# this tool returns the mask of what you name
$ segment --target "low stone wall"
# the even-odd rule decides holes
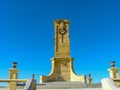
[[[29,79],[26,84],[26,85],[23,90],[36,90],[36,80],[34,79]]]
[[[119,88],[114,81],[110,78],[104,78],[106,79],[102,79],[101,83],[102,81],[102,90],[120,90],[120,86]]]

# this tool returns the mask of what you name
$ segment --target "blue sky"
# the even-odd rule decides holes
[[[110,67],[109,62],[114,59],[117,63],[116,66],[120,67],[120,9],[119,0],[0,0],[0,63],[1,61],[0,68],[0,78],[8,78],[8,69],[11,68],[11,64],[14,60],[18,62],[18,69],[20,70],[19,74],[19,78],[30,78],[32,73],[37,74],[35,75],[39,83],[39,75],[48,75],[51,70],[51,62],[50,58],[54,57],[54,43],[53,45],[54,29],[53,22],[54,20],[62,18],[70,20],[70,37],[71,57],[75,58],[74,63],[74,68],[76,73],[80,75],[83,74],[87,74],[91,73],[93,78],[93,82],[100,82],[101,78],[109,77],[107,70]]]

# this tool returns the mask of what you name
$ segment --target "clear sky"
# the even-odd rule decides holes
[[[115,66],[120,67],[120,0],[0,0],[0,78],[8,78],[8,69],[12,67],[11,64],[14,60],[18,62],[18,69],[20,70],[19,74],[19,78],[30,78],[32,73],[37,74],[35,75],[39,83],[39,75],[48,75],[51,70],[51,62],[50,58],[54,57],[54,44],[53,46],[54,29],[53,22],[54,20],[62,18],[70,20],[70,37],[71,57],[75,58],[74,63],[74,68],[76,73],[80,75],[83,74],[92,74],[93,82],[100,82],[102,78],[109,77],[107,70],[110,66],[109,63],[111,60],[115,60],[117,64]]]

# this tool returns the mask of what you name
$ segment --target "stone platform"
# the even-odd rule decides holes
[[[50,83],[46,83],[37,85],[37,88],[40,89],[70,89],[77,88],[75,89],[80,88],[101,88],[101,84],[99,83],[91,84],[93,85],[86,84],[82,82],[48,82]]]
[[[37,90],[43,90],[41,89],[46,90],[52,89],[50,90],[54,89],[55,90],[56,89],[57,90],[61,89],[60,90],[64,89],[63,90],[65,89],[70,90],[71,88],[71,90],[75,89],[79,89],[83,90],[81,89],[85,90],[89,89],[87,90],[92,90],[93,87],[93,90],[98,90],[96,89],[100,90],[101,88],[101,84],[99,83],[97,83],[90,85],[80,82],[48,82],[50,83],[38,84],[37,86]],[[17,90],[23,90],[24,86],[19,86],[18,85]],[[0,90],[8,90],[7,87],[1,87]]]
[[[37,90],[65,90],[63,89],[72,90],[80,90],[78,89],[83,90],[103,90],[101,88],[101,84],[100,83],[96,83],[91,85],[80,82],[48,82],[50,83],[37,84]],[[19,86],[18,85],[17,90],[23,90],[24,86]],[[8,90],[8,88],[6,87],[1,87],[0,90]]]
[[[81,89],[65,89],[68,90],[102,90],[102,88],[83,88]],[[39,90],[66,90],[64,89],[36,89]],[[4,88],[0,88],[0,90],[8,90],[10,89]],[[16,89],[19,90],[24,90],[22,89]]]
[[[102,88],[79,88],[75,89],[77,88],[74,88],[70,89],[36,89],[39,90],[102,90]],[[10,90],[7,88],[0,88],[0,90]],[[23,90],[23,88],[19,89],[16,90]]]

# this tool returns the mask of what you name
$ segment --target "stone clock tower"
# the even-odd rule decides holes
[[[61,20],[55,20],[54,23],[55,32],[54,43],[54,58],[51,58],[52,62],[52,68],[51,73],[47,76],[40,76],[40,83],[45,82],[63,81],[69,82],[70,81],[80,81],[85,83],[86,82],[86,78],[85,75],[80,76],[76,75],[73,69],[73,60],[75,59],[71,58],[70,53],[70,41],[69,30],[69,26],[70,22],[69,21],[64,19],[59,19]]]

